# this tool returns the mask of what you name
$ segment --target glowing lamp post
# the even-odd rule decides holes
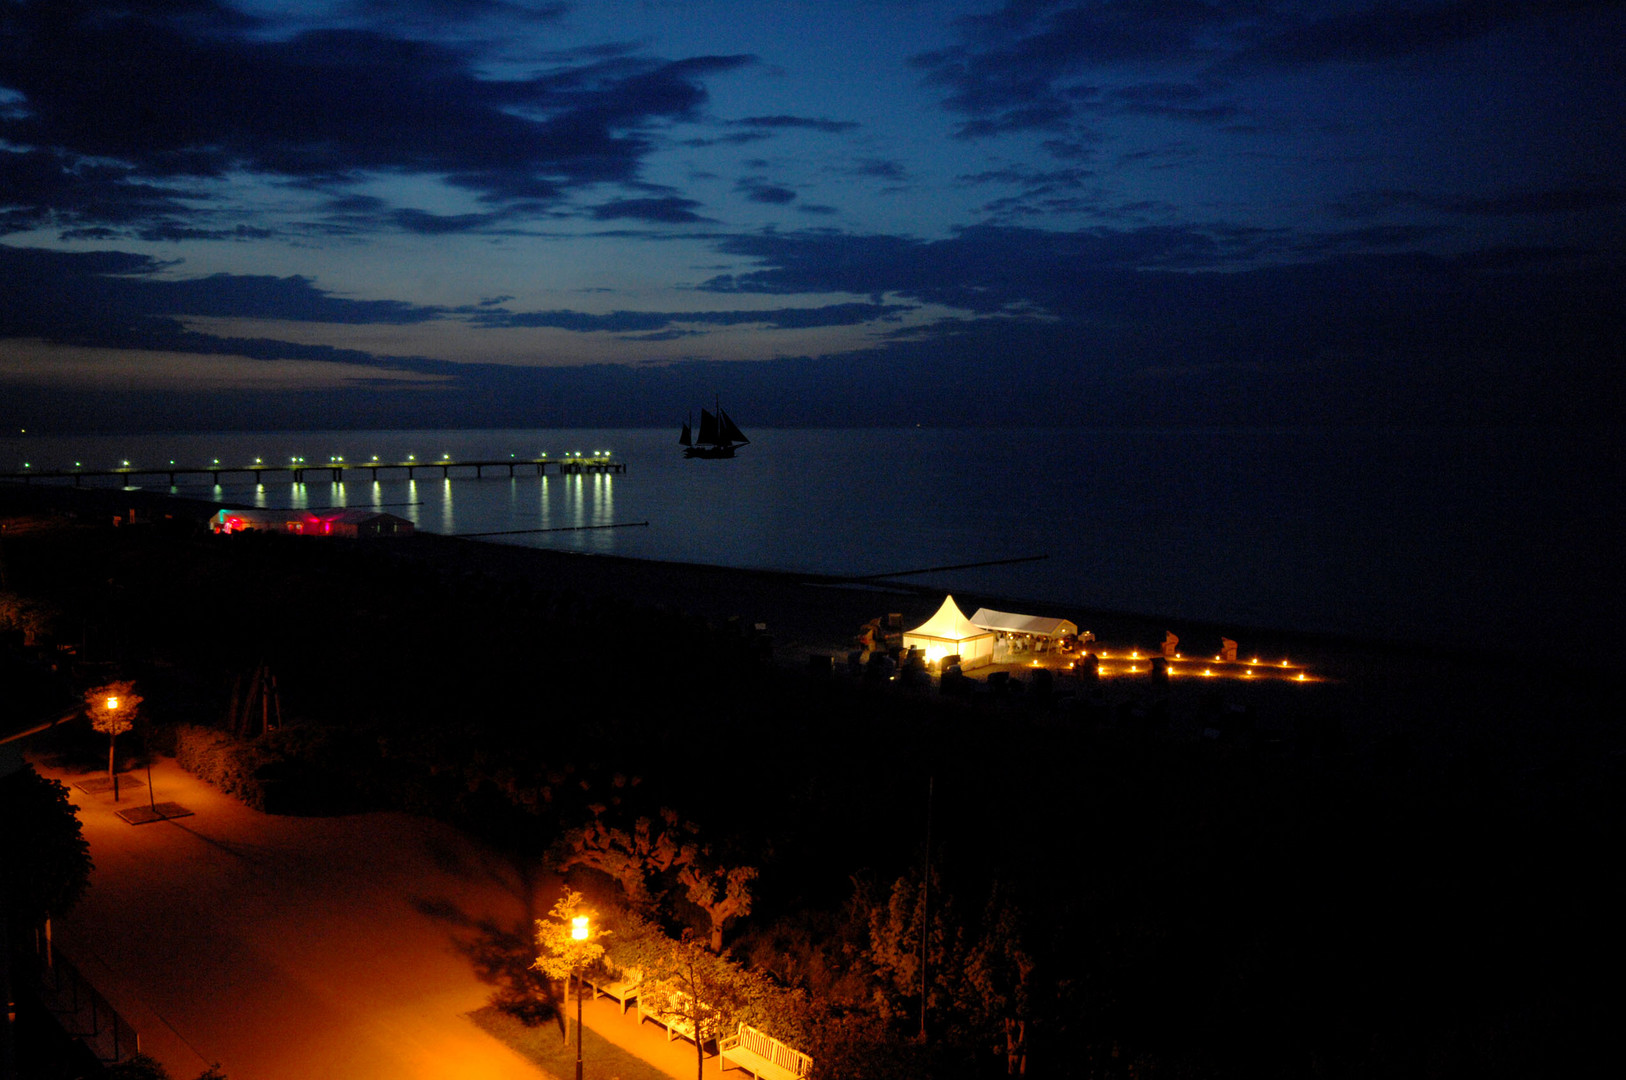
[[[577,968],[577,1004],[575,1080],[582,1080],[583,1074],[582,1047],[582,1000],[584,988],[581,978],[579,962]],[[571,935],[572,939],[579,942],[585,942],[589,935],[589,919],[585,914],[572,917]]]
[[[568,1000],[571,979],[577,979],[577,1046],[577,1076],[581,1073],[582,1047],[581,1029],[582,1017],[581,996],[586,969],[604,956],[604,946],[592,938],[606,936],[606,931],[593,932],[588,914],[583,914],[582,894],[567,888],[551,910],[549,918],[536,920],[536,938],[539,954],[531,967],[547,976],[549,980],[563,981],[565,995],[561,1012],[563,1041],[568,1048],[570,1042]]]
[[[133,728],[132,717],[143,698],[134,693],[134,682],[120,681],[89,691],[86,695],[86,710],[94,730],[109,735],[109,778],[112,783],[115,803],[119,800],[118,780],[115,765],[116,736]]]

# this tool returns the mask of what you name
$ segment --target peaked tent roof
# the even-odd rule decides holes
[[[991,631],[980,628],[969,621],[954,602],[952,595],[948,595],[938,611],[924,623],[905,633],[910,635],[957,641],[971,639],[990,635]]]
[[[1056,636],[1079,632],[1076,624],[1063,619],[1007,613],[980,607],[968,621],[985,630],[1022,633],[1044,636]]]

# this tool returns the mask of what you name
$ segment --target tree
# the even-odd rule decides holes
[[[637,818],[631,831],[609,825],[602,818],[603,806],[594,806],[594,820],[564,833],[555,849],[554,863],[561,872],[578,865],[595,869],[613,878],[621,885],[629,904],[638,910],[648,910],[656,900],[650,889],[650,876],[667,872],[673,865],[686,860],[693,849],[682,842],[682,832],[694,833],[696,827],[691,824],[680,826],[675,811],[661,809],[662,824],[658,826],[648,817]]]
[[[755,867],[726,867],[702,864],[696,857],[682,867],[678,879],[686,887],[688,899],[704,911],[710,923],[710,948],[715,954],[722,951],[724,930],[729,923],[750,913],[753,899],[750,883],[760,875]]]
[[[595,807],[595,819],[566,833],[554,848],[553,862],[561,872],[576,866],[588,866],[617,880],[631,907],[645,914],[655,908],[670,891],[673,870],[689,901],[705,912],[709,926],[709,941],[712,952],[721,953],[724,931],[730,923],[749,914],[753,901],[751,883],[759,876],[756,867],[730,867],[713,860],[710,846],[695,839],[699,826],[682,820],[674,810],[662,808],[659,823],[647,817],[638,817],[630,831],[607,824],[602,818],[602,807]]]
[[[1027,1028],[1031,1013],[1032,981],[1036,960],[1026,945],[1021,905],[1013,903],[1006,889],[996,881],[985,910],[981,932],[969,947],[963,969],[961,1008],[979,1028],[999,1031],[1009,1075],[1025,1075],[1027,1065]]]
[[[144,699],[134,692],[134,682],[126,680],[113,682],[86,692],[86,710],[94,730],[110,735],[108,773],[114,787],[114,800],[119,800],[115,762],[116,736],[132,729],[137,709]]]
[[[0,994],[8,1003],[13,1001],[10,964],[14,931],[38,925],[53,913],[64,911],[84,892],[92,866],[88,848],[64,784],[40,776],[27,765],[0,777],[0,891]],[[0,1074],[10,1074],[13,1063],[15,1009],[0,1016]]]
[[[918,1004],[921,987],[922,931],[926,930],[928,978],[927,1005],[935,1012],[952,998],[954,981],[963,966],[963,935],[955,920],[953,905],[934,869],[931,873],[932,895],[938,898],[929,914],[929,927],[924,927],[927,917],[922,880],[918,871],[896,879],[883,902],[874,898],[863,886],[854,901],[866,912],[869,929],[869,958],[880,981],[874,1000],[883,1017],[897,1020],[908,1012],[907,1001],[912,997]]]
[[[536,920],[536,941],[540,951],[532,967],[553,979],[565,980],[567,991],[569,978],[600,960],[605,950],[601,944],[590,937],[579,939],[573,936],[573,919],[592,914],[583,907],[583,898],[579,892],[567,889],[550,912],[551,919]],[[565,1019],[565,1040],[569,1040],[567,1009],[561,1011]],[[579,983],[576,991],[580,995],[582,989]]]
[[[66,787],[58,781],[42,777],[28,766],[0,779],[0,866],[4,866],[2,900],[19,925],[32,925],[51,914],[66,911],[84,893],[93,864]]]
[[[685,930],[680,939],[669,939],[669,953],[663,978],[659,983],[667,992],[668,1008],[690,1025],[693,1032],[696,1049],[697,1080],[703,1080],[704,1043],[721,1036],[726,1018],[738,1009],[739,985],[745,974],[722,961],[694,939],[691,931]]]

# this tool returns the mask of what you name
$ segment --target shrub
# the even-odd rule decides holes
[[[257,810],[265,811],[265,787],[255,773],[267,760],[267,755],[256,746],[239,742],[225,732],[193,725],[180,725],[175,730],[175,757],[178,765]]]

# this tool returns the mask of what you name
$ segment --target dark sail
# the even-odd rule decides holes
[[[688,422],[683,425],[680,443],[685,446],[684,456],[690,458],[732,458],[737,446],[745,444],[749,441],[741,430],[719,406],[714,411],[702,408],[700,422],[697,431],[692,432]]]
[[[738,443],[742,444],[750,442],[743,433],[727,414],[719,408],[720,437],[719,442],[726,443]]]

